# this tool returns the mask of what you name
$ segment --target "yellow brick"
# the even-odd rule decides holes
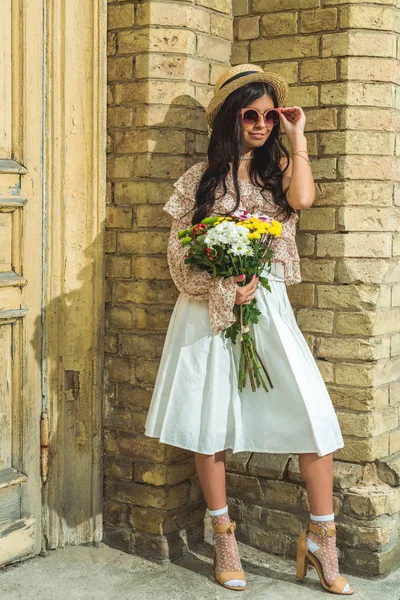
[[[237,21],[235,25],[237,33],[237,40],[245,40],[254,39],[259,37],[260,25],[260,17],[251,17],[241,18],[237,19]]]
[[[108,178],[112,179],[119,178],[128,178],[133,175],[134,167],[134,161],[133,157],[129,156],[122,156],[120,157],[109,157],[107,164],[107,174]]]
[[[376,285],[318,285],[318,307],[335,309],[342,308],[347,308],[368,309],[376,307],[379,303],[380,291],[380,287]]]
[[[393,173],[393,165],[391,157],[359,156],[351,155],[338,158],[338,172],[341,178],[356,179],[383,179],[390,180],[391,176],[395,177],[395,173]]]
[[[374,410],[382,410],[388,407],[388,386],[382,386],[378,388],[371,388],[367,389],[348,387],[329,386],[328,390],[335,408],[339,407],[344,409],[364,412]]]
[[[211,13],[211,22],[210,35],[218,37],[223,38],[227,40],[233,40],[233,22],[231,16],[226,16],[221,14]]]
[[[123,154],[128,153],[142,153],[151,152],[175,154],[181,151],[185,144],[185,131],[161,130],[154,129],[150,131],[147,129],[135,129],[135,133],[133,136],[131,131],[123,132],[117,131],[115,134],[115,152]]]
[[[275,39],[257,40],[250,42],[251,60],[255,62],[260,61],[264,61],[266,56],[271,60],[275,60],[297,58],[303,58],[309,56],[318,56],[319,52],[319,38],[316,36],[290,36],[280,38],[278,44]]]
[[[200,136],[200,134],[195,136],[195,145],[194,147],[196,154],[206,154],[207,152],[208,147],[209,143],[209,136],[205,134]]]
[[[231,46],[228,40],[221,39],[202,34],[197,34],[197,56],[200,58],[204,58],[214,60],[225,63],[229,61],[231,50]]]
[[[368,3],[387,5],[391,5],[393,4],[393,0],[352,0],[353,5],[354,4],[370,4]],[[335,5],[348,4],[348,0],[324,0],[324,5],[328,6],[331,5]]]
[[[335,451],[335,457],[337,460],[341,460],[353,462],[358,462],[373,461],[387,456],[389,449],[389,438],[388,434],[382,434],[381,436],[362,439],[363,438],[345,438],[345,442],[344,447]]]
[[[340,9],[340,27],[344,29],[350,28],[365,29],[375,29],[392,31],[394,25],[395,9],[391,7],[373,6],[346,6]]]
[[[123,303],[126,302],[131,302],[137,304],[155,304],[159,303],[166,304],[174,304],[177,297],[176,289],[172,282],[166,281],[161,282],[155,281],[140,281],[136,282],[116,282],[115,291],[115,301]]]
[[[129,359],[125,357],[106,357],[105,362],[105,368],[107,375],[108,380],[112,381],[123,382],[127,382],[131,381],[132,371]]]
[[[161,254],[165,253],[169,234],[166,232],[159,232],[155,235],[150,235],[146,232],[120,233],[118,237],[118,248],[119,252],[127,254]]]
[[[306,332],[323,333],[332,333],[333,327],[334,313],[331,311],[300,309],[297,315],[297,321],[300,328]]]
[[[309,283],[300,283],[294,286],[288,286],[287,290],[289,299],[292,306],[297,307],[310,307],[314,306],[315,302],[315,294],[314,285]]]
[[[134,23],[134,4],[129,3],[124,5],[110,6],[108,8],[108,19],[107,26],[109,30],[112,29],[125,28],[132,27]]]
[[[367,205],[380,205],[387,206],[391,204],[392,200],[392,186],[390,182],[354,181],[347,181],[345,182],[339,182],[319,183],[320,192],[316,199],[315,204],[319,206],[330,205],[350,205]]]
[[[234,65],[248,63],[249,61],[249,42],[245,41],[237,42],[236,41],[232,44],[231,55],[231,64]]]
[[[357,57],[341,58],[340,65],[340,71],[342,79],[369,81],[394,82],[398,81],[398,65],[395,58],[389,58]]]
[[[106,231],[105,250],[106,253],[112,253],[116,252],[116,231]]]
[[[135,306],[135,327],[139,330],[153,330],[162,332],[166,332],[168,327],[171,315],[171,308],[167,309],[163,309],[159,307],[141,307]]]
[[[231,0],[197,0],[197,4],[226,14],[231,14],[232,6]]]
[[[104,350],[106,354],[117,354],[118,349],[117,342],[118,344],[118,339],[116,334],[108,333],[106,331],[105,336]]]
[[[336,66],[337,60],[333,58],[329,58],[327,59],[311,59],[302,61],[300,68],[300,80],[306,82],[318,82],[323,81],[336,80],[337,76]]]
[[[138,227],[159,228],[169,227],[170,223],[170,218],[167,212],[163,210],[163,205],[145,205],[143,206],[138,206],[136,210],[136,218],[135,222]]]
[[[114,189],[114,200],[117,205],[125,205],[151,203],[161,203],[166,201],[172,192],[170,184],[147,181],[131,181],[127,182],[116,183]]]
[[[108,306],[106,310],[106,329],[118,329],[127,330],[132,328],[133,322],[133,317],[131,311],[128,309],[116,306]]]
[[[132,225],[132,209],[128,208],[116,207],[111,206],[107,207],[106,216],[106,226],[109,228],[126,229],[130,229]]]
[[[184,157],[172,157],[167,155],[147,154],[141,154],[136,157],[137,159],[135,165],[135,176],[146,178],[151,177],[177,180],[184,171],[185,169],[185,161]]]
[[[389,453],[391,454],[395,454],[399,452],[400,452],[400,429],[397,430],[390,433],[389,446]]]
[[[186,79],[200,83],[208,83],[209,79],[209,66],[208,62],[189,57],[181,56],[174,56],[159,54],[143,54],[136,57],[135,74],[139,78],[180,79]]]
[[[197,8],[192,5],[181,3],[175,3],[172,10],[170,3],[160,2],[141,2],[136,5],[136,24],[141,26],[146,25],[158,25],[180,27],[189,27],[194,30],[209,33],[210,31],[210,13],[201,8]]]
[[[167,280],[171,278],[166,258],[150,257],[136,257],[134,265],[134,273],[136,279],[154,279]]]
[[[333,364],[325,360],[318,360],[317,358],[316,363],[318,368],[323,379],[325,383],[329,383],[333,382],[334,375]]]
[[[337,179],[337,158],[320,158],[314,161],[311,157],[311,166],[314,179],[318,180],[321,179]]]
[[[376,233],[372,234],[362,233],[351,233],[345,234],[338,233],[334,234],[317,234],[317,256],[326,257],[381,257],[390,256],[390,234],[386,233]]]
[[[234,16],[238,16],[247,15],[249,12],[249,0],[232,0],[232,6],[233,14]]]
[[[120,107],[114,107],[108,109],[107,116],[107,122],[109,127],[132,127],[132,122],[133,112],[132,108]]]
[[[299,228],[304,231],[327,230],[335,230],[335,208],[311,208],[306,210],[302,210],[300,213],[300,221]]]
[[[337,10],[333,8],[326,8],[317,10],[303,11],[301,14],[301,33],[309,33],[318,32],[335,29],[337,24]]]
[[[393,256],[400,256],[400,236],[396,235],[393,238]]]
[[[131,258],[122,256],[110,255],[106,257],[106,277],[114,278],[126,278],[131,276]]]
[[[297,83],[298,77],[298,63],[293,61],[287,62],[269,62],[269,61],[263,65],[264,70],[272,71],[272,72],[280,74],[287,82],[289,84]]]
[[[135,107],[138,103],[171,104],[177,95],[182,97],[182,104],[193,104],[194,86],[192,83],[186,81],[180,82],[163,82],[151,81],[140,81],[128,83],[117,83],[115,86],[115,102],[118,104],[131,104]]]
[[[306,122],[305,131],[312,131],[331,130],[337,128],[337,108],[318,108],[311,110],[305,110],[306,118]]]
[[[362,437],[377,436],[390,430],[397,426],[398,417],[397,416],[397,412],[392,408],[390,408],[385,411],[378,411],[366,414],[343,412],[338,411],[337,414],[341,429],[343,435],[349,436]]]
[[[360,129],[384,131],[394,130],[391,112],[385,109],[373,108],[367,108],[349,107],[343,109],[340,114],[339,123],[339,129]],[[368,62],[375,59],[367,59]],[[352,59],[343,59],[346,60],[354,60]]]
[[[117,42],[117,34],[114,32],[108,32],[107,37],[107,56],[112,56],[116,54]]]
[[[336,332],[340,334],[361,335],[382,335],[393,332],[398,330],[398,324],[400,317],[400,310],[391,308],[393,309],[381,309],[375,312],[369,311],[362,313],[337,312],[335,316],[335,326]]]
[[[390,386],[390,405],[392,406],[396,406],[400,405],[400,381],[399,381],[392,383]]]
[[[340,131],[336,132],[321,133],[320,138],[320,147],[323,155],[338,154],[365,154],[388,155],[393,154],[394,144],[394,139],[393,134],[386,132],[369,132]]]
[[[361,339],[328,337],[330,338],[319,338],[317,342],[317,356],[321,358],[334,359],[342,359],[373,360],[377,360],[381,358],[388,357],[389,349],[389,338],[365,338]]]
[[[301,232],[298,232],[296,236],[296,241],[298,249],[300,256],[311,256],[314,254],[315,242],[315,236],[313,235]]]
[[[304,107],[313,107],[318,105],[318,86],[311,86],[303,85],[301,86],[291,86],[289,89],[288,97],[286,102],[287,106],[298,105]]]
[[[338,82],[337,83],[321,84],[321,103],[325,105],[349,105],[364,106],[362,105],[376,106],[380,108],[385,107],[391,107],[393,102],[392,91],[392,85],[385,83],[378,83]]]
[[[298,9],[314,8],[319,6],[319,0],[253,0],[253,11],[256,12],[265,13],[285,10]]]
[[[400,359],[384,359],[377,364],[341,363],[335,364],[335,383],[343,385],[352,385],[358,387],[365,387],[376,386],[393,381],[398,378],[400,363]]]
[[[399,307],[400,305],[400,283],[396,283],[398,284],[393,285],[392,290],[392,306],[395,307]]]
[[[113,57],[108,59],[107,64],[107,73],[109,81],[122,80],[127,80],[132,79],[133,73],[133,61],[132,57]]]
[[[362,208],[350,207],[339,208],[338,221],[340,229],[350,231],[397,231],[400,227],[400,215],[398,210],[389,208],[378,208],[364,207]]]
[[[264,37],[275,36],[279,36],[291,34],[295,34],[297,31],[297,13],[291,12],[287,13],[280,13],[265,15],[262,18],[262,32]]]
[[[301,260],[301,269],[302,281],[323,282],[330,282],[334,280],[335,268],[335,260],[330,260],[318,259],[318,260],[303,258]]]
[[[396,357],[400,355],[400,333],[397,333],[391,336],[390,345],[390,354],[392,357]]]
[[[169,52],[189,54],[195,54],[196,36],[193,31],[183,29],[153,28],[151,30],[147,29],[137,29],[118,32],[118,53],[121,54],[141,52]]]
[[[367,47],[369,56],[396,57],[395,37],[385,33],[351,32],[344,33],[326,34],[322,36],[322,57],[351,55],[352,56],[363,56],[366,52]]]

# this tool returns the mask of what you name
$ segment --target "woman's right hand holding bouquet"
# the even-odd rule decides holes
[[[248,304],[253,300],[259,279],[255,274],[247,285],[241,286],[237,285],[235,304],[239,305]],[[245,280],[245,275],[243,274],[233,278],[235,282],[241,282]]]

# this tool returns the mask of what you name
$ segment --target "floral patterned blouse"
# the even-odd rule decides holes
[[[177,235],[180,230],[190,226],[195,206],[195,195],[199,181],[207,166],[207,162],[200,162],[188,169],[174,184],[175,189],[163,209],[173,217],[167,252],[168,263],[172,278],[179,291],[187,297],[208,302],[211,327],[214,332],[221,332],[237,320],[233,312],[236,295],[236,284],[232,278],[215,277],[198,267],[193,268],[184,263],[186,248],[182,247]],[[289,285],[301,282],[300,267],[300,259],[295,241],[296,223],[299,217],[297,213],[293,213],[287,221],[282,223],[282,235],[274,239],[271,246],[274,251],[273,262],[283,263],[285,283]],[[253,213],[266,214],[276,219],[280,209],[273,201],[272,192],[264,191],[262,196],[259,189],[250,182],[239,181],[241,196],[239,208]],[[212,215],[229,212],[235,205],[235,190],[232,177],[229,172],[226,178],[227,193],[223,195],[223,187],[221,182],[215,193],[219,197],[214,204]]]

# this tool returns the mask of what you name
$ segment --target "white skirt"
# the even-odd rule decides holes
[[[271,292],[258,285],[255,297],[260,311],[259,322],[252,329],[258,351],[274,386],[267,392],[261,387],[253,392],[248,378],[242,393],[238,391],[238,368],[240,353],[239,335],[235,345],[225,338],[223,333],[213,333],[210,326],[207,302],[190,299],[180,293],[171,316],[145,427],[145,435],[157,438],[164,443],[204,454],[212,454],[229,448],[234,453],[244,451],[275,453],[299,453],[316,452],[321,457],[344,446],[339,423],[329,395],[313,356],[297,324],[287,293],[281,263],[273,262],[268,276]]]

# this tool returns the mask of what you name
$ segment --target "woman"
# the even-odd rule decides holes
[[[295,237],[297,211],[312,206],[315,190],[304,133],[305,115],[300,107],[282,108],[289,87],[281,76],[263,71],[258,65],[245,64],[233,67],[220,76],[206,114],[211,135],[208,150],[208,162],[196,163],[175,182],[175,190],[164,208],[173,218],[168,248],[168,262],[172,277],[181,293],[172,313],[146,424],[146,435],[158,438],[162,442],[191,450],[195,453],[196,468],[212,522],[214,537],[214,568],[217,581],[229,589],[244,590],[246,585],[234,533],[235,523],[229,519],[225,486],[225,450],[299,454],[301,473],[306,483],[311,512],[308,526],[298,538],[297,575],[300,579],[306,575],[308,560],[316,566],[323,586],[331,592],[347,595],[355,592],[338,572],[333,503],[333,452],[344,445],[335,411],[314,359],[297,324],[287,296],[286,285],[301,281]],[[255,277],[247,285],[239,286],[242,277],[215,278],[200,269],[191,269],[184,262],[185,252],[177,238],[178,230],[199,222],[208,215],[228,214],[237,208],[269,215],[282,222],[282,235],[273,242],[274,255],[269,278],[271,293],[259,285]],[[267,394],[261,387],[254,393],[248,385],[239,395],[237,383],[239,344],[232,345],[222,332],[236,320],[232,310],[234,304],[249,304],[254,297],[261,312],[258,323],[253,332],[259,353],[270,374],[274,387]],[[292,159],[280,140],[279,123],[283,128],[292,146]]]

